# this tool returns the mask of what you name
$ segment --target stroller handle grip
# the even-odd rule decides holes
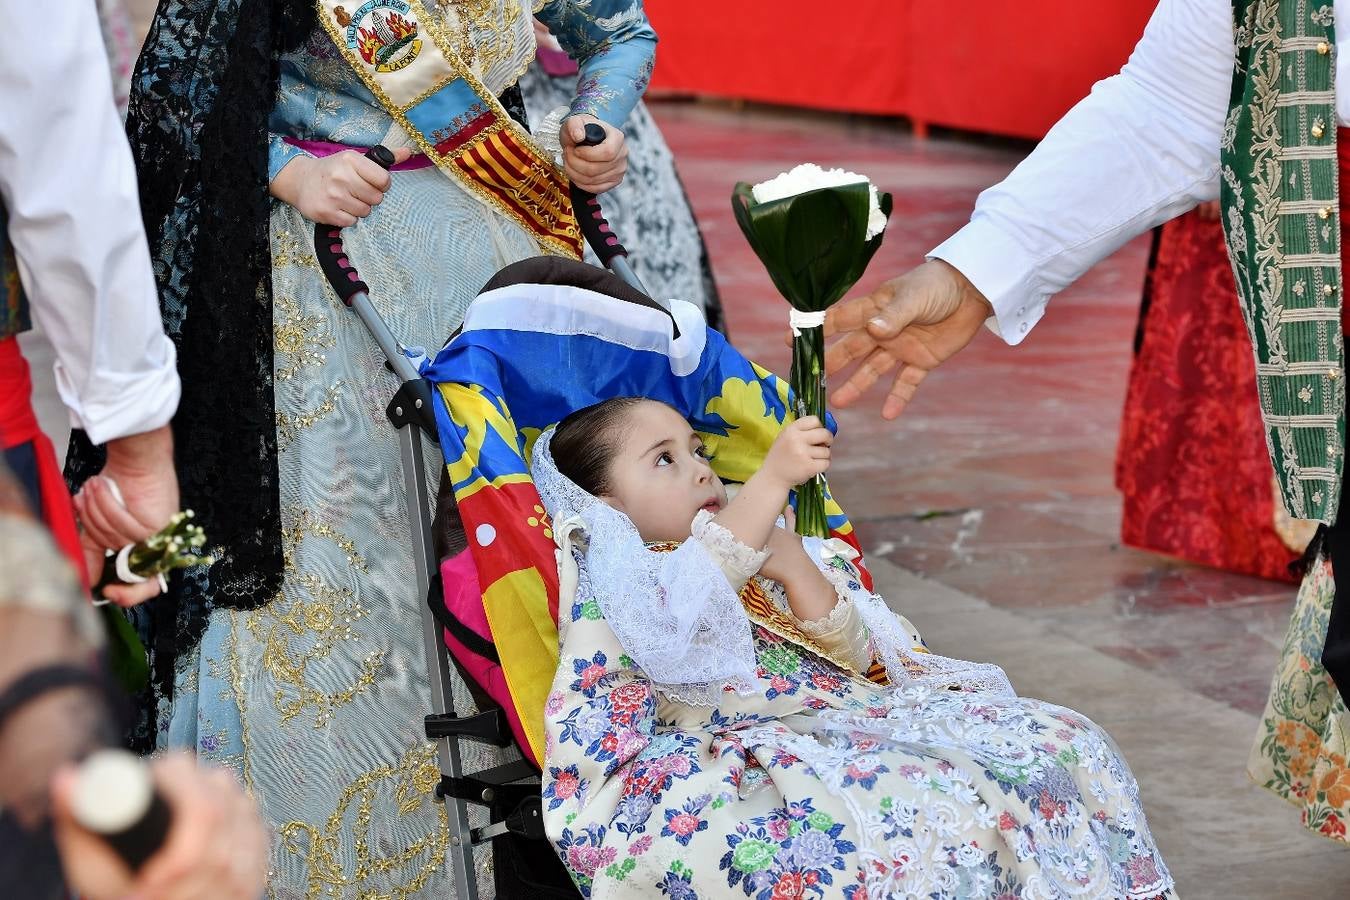
[[[358,272],[345,253],[340,227],[316,222],[314,232],[314,244],[316,256],[322,271],[335,292],[345,305],[352,306],[352,297],[359,293],[369,293],[369,288],[361,279]],[[381,144],[368,149],[364,156],[387,170],[393,166],[395,161],[393,153]]]
[[[603,213],[596,195],[573,184],[569,189],[577,222],[584,237],[604,266],[609,267],[616,257],[627,257],[628,253],[612,230]],[[585,136],[578,146],[595,146],[604,142],[605,130],[599,124],[589,123],[585,127]]]

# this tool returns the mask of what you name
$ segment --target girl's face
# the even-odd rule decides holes
[[[609,478],[611,493],[603,498],[609,505],[628,516],[644,540],[679,542],[689,538],[692,521],[700,509],[719,512],[727,503],[726,489],[709,465],[701,439],[676,411],[662,403],[644,401],[631,409],[611,463]]]

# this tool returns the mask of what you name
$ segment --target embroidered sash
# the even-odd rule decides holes
[[[458,51],[451,25],[427,10],[421,0],[365,0],[349,12],[353,1],[316,0],[321,23],[338,49],[379,102],[441,171],[530,231],[547,251],[580,259],[583,241],[571,206],[566,176],[524,130],[517,126],[495,96]]]

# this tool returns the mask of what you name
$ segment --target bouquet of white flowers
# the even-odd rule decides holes
[[[798,415],[826,416],[823,327],[826,311],[856,283],[880,245],[892,206],[891,195],[879,192],[866,177],[839,169],[824,170],[813,164],[804,164],[758,185],[738,184],[732,199],[737,222],[776,286],[791,306],[790,322],[794,336],[790,381]],[[822,482],[818,479],[798,487],[796,530],[802,535],[829,536]]]
[[[213,558],[201,555],[207,540],[203,529],[192,522],[193,512],[189,510],[175,514],[162,530],[142,541],[124,547],[118,552],[106,551],[103,571],[92,592],[101,609],[108,641],[108,662],[114,675],[124,688],[133,693],[143,689],[148,682],[149,668],[146,651],[132,624],[120,610],[102,598],[102,590],[110,585],[140,583],[157,577],[166,588],[165,575],[171,571],[196,565],[211,565]]]

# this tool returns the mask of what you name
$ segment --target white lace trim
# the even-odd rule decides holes
[[[756,550],[740,541],[729,529],[714,520],[714,513],[701,509],[696,515],[691,526],[691,535],[708,549],[713,556],[720,561],[728,577],[738,579],[742,584],[757,574],[770,555],[768,549]]]
[[[809,537],[803,539],[808,555],[840,593],[846,591],[863,624],[869,630],[874,656],[885,665],[891,685],[897,688],[923,687],[935,690],[956,689],[987,694],[998,697],[1016,697],[1015,692],[1002,669],[996,665],[966,661],[915,651],[911,637],[899,616],[894,613],[880,596],[864,588],[859,580],[829,564],[829,560],[844,556],[833,542]]]
[[[699,540],[690,538],[669,554],[650,552],[630,519],[560,474],[550,451],[552,428],[537,440],[532,457],[532,475],[546,510],[557,525],[554,534],[570,551],[577,564],[574,595],[595,601],[624,650],[665,695],[708,708],[718,705],[728,688],[744,695],[758,692],[755,646],[748,614],[716,558]],[[563,565],[563,581],[571,586],[571,568]]]
[[[849,622],[850,616],[853,611],[853,605],[846,592],[840,590],[839,584],[826,572],[826,578],[832,582],[837,594],[837,603],[826,616],[812,620],[796,619],[805,634],[812,637],[819,637],[831,634],[840,630]]]

